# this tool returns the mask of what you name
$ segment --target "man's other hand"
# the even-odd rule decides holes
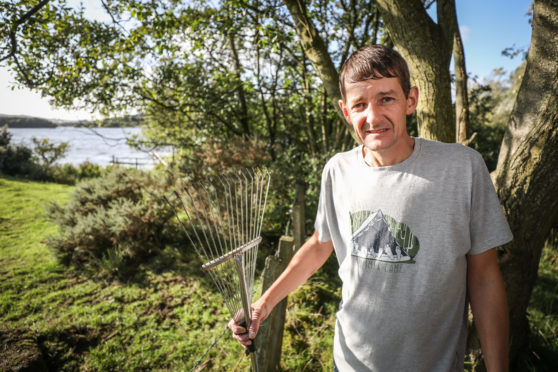
[[[258,299],[251,307],[251,324],[248,332],[242,324],[244,320],[243,310],[228,323],[228,326],[233,333],[233,338],[236,340],[246,348],[251,345],[257,334],[261,323],[267,318],[270,312],[264,302]]]

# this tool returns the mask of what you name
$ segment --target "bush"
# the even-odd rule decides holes
[[[52,166],[55,162],[65,156],[69,148],[69,143],[66,142],[56,143],[51,142],[51,140],[47,138],[40,138],[32,137],[32,141],[34,145],[34,152],[37,156],[39,162],[44,168],[48,168]]]
[[[64,208],[54,203],[49,209],[52,218],[59,226],[60,236],[49,240],[48,245],[55,250],[63,263],[83,268],[91,268],[122,279],[133,272],[132,268],[145,259],[161,251],[172,236],[174,230],[169,221],[173,216],[172,210],[161,198],[166,186],[147,174],[133,169],[117,168],[104,176],[78,185]]]
[[[42,174],[42,170],[33,160],[33,154],[31,149],[20,145],[16,146],[10,144],[11,138],[12,137],[8,130],[8,126],[3,126],[0,130],[0,172],[12,176],[19,175],[32,178],[38,177],[40,178]]]
[[[82,180],[100,177],[103,173],[103,169],[100,165],[85,162],[76,166],[69,164],[58,165],[50,166],[48,169],[48,176],[49,180],[59,183],[72,185]]]

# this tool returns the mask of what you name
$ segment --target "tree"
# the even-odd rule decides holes
[[[469,112],[468,87],[468,79],[465,60],[464,49],[457,19],[457,15],[454,11],[455,19],[455,23],[453,47],[453,53],[455,77],[455,91],[456,97],[455,106],[456,128],[456,142],[457,142],[467,145],[473,141],[474,137],[469,138],[470,125]]]
[[[38,157],[41,163],[41,165],[44,169],[48,169],[53,163],[62,158],[63,158],[69,149],[69,143],[66,142],[56,143],[51,142],[48,138],[40,138],[32,137],[32,141],[34,145],[33,151]]]
[[[113,114],[129,110],[142,112],[148,124],[148,141],[176,146],[181,166],[187,173],[202,176],[209,166],[227,166],[229,159],[246,159],[233,164],[250,165],[257,161],[271,162],[287,177],[279,187],[285,205],[289,205],[293,196],[288,186],[296,179],[308,179],[309,193],[317,194],[321,166],[330,154],[353,146],[354,140],[343,119],[330,108],[337,106],[338,87],[326,88],[311,66],[312,60],[304,52],[287,9],[280,0],[183,1],[171,0],[163,2],[106,0],[101,2],[113,22],[87,19],[83,9],[67,7],[65,0],[52,0],[31,13],[32,4],[22,6],[16,1],[4,2],[0,29],[9,30],[2,39],[7,50],[17,41],[16,53],[6,55],[5,63],[12,68],[18,83],[32,87],[53,100],[54,104],[65,107],[79,107]],[[334,35],[323,43],[331,66],[339,66],[351,48],[382,38],[381,22],[371,0],[342,1],[343,11],[331,0],[318,0],[304,9],[312,16],[320,15],[313,24],[316,33]],[[216,148],[224,149],[222,165],[215,161],[211,152]],[[339,32],[344,21],[353,25],[349,33]],[[252,157],[249,150],[253,153],[264,151],[266,156]],[[370,10],[367,14],[359,11],[364,8]]]
[[[447,142],[455,142],[455,128],[447,124],[453,122],[453,110],[451,100],[449,66],[453,48],[454,35],[457,28],[455,12],[455,4],[453,0],[437,0],[437,24],[430,18],[421,0],[410,1],[400,0],[378,0],[377,3],[387,28],[394,43],[400,53],[408,62],[414,84],[418,87],[421,96],[417,110],[419,136]]]
[[[497,168],[493,175],[498,194],[514,234],[514,240],[500,250],[500,261],[508,292],[512,330],[511,356],[515,356],[524,347],[529,329],[526,317],[526,310],[536,278],[542,249],[553,223],[558,217],[558,110],[558,8],[558,0],[539,0],[534,2],[533,30],[530,48],[528,53],[526,69],[501,147]]]

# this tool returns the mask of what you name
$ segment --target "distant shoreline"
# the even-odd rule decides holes
[[[109,128],[130,127],[140,127],[143,123],[143,117],[138,115],[132,116],[109,118],[101,120],[92,120],[88,121],[86,120],[70,121],[54,120],[28,116],[0,114],[0,128],[6,125],[10,128],[46,128],[69,127],[105,127]]]

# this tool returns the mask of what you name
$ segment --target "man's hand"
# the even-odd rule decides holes
[[[260,299],[251,305],[251,323],[249,331],[238,323],[243,321],[243,316],[232,318],[228,325],[228,327],[233,331],[233,338],[240,342],[245,348],[252,344],[252,340],[255,339],[259,329],[260,324],[269,316],[270,311],[265,303]]]

